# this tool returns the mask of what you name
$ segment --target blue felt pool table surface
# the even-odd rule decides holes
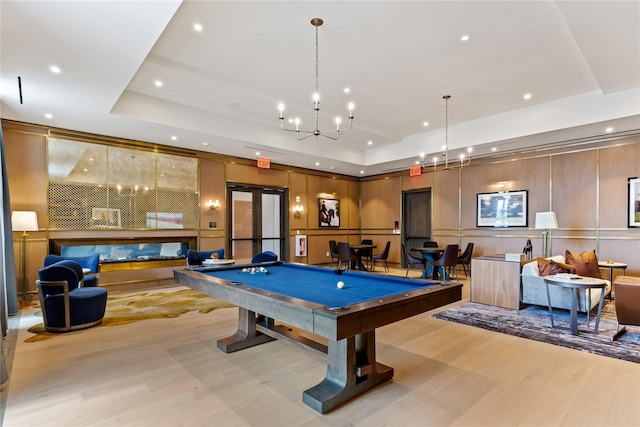
[[[268,274],[249,274],[240,272],[244,266],[223,267],[210,270],[204,269],[198,270],[207,275],[232,282],[238,282],[246,286],[310,302],[329,307],[343,307],[413,291],[436,285],[425,281],[376,275],[366,273],[345,271],[342,275],[336,274],[334,269],[296,264],[283,264],[281,265],[266,265]],[[336,286],[339,281],[344,282],[344,286],[341,290]]]

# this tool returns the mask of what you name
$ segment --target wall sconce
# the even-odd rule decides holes
[[[295,205],[292,210],[293,210],[295,219],[296,218],[300,218],[303,211],[303,206],[301,205]]]
[[[504,188],[511,182],[507,181],[499,181],[501,182],[496,182],[495,185],[500,188]]]
[[[209,209],[213,211],[218,209],[220,205],[219,202],[219,200],[212,201],[210,198],[206,204],[206,205]]]

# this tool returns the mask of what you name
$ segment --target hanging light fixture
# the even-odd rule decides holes
[[[448,102],[451,97],[449,94],[442,97],[445,101],[445,144],[442,148],[442,159],[435,157],[433,159],[433,164],[434,172],[437,168],[437,165],[441,162],[444,170],[455,169],[460,169],[470,164],[472,148],[471,147],[467,148],[468,155],[461,153],[459,157],[459,163],[449,163],[448,131]],[[421,156],[423,167],[425,167],[424,160],[424,155]]]
[[[302,130],[299,128],[300,122],[300,118],[290,119],[289,122],[294,124],[296,128],[289,128],[285,127],[284,104],[280,103],[278,107],[280,112],[279,117],[281,128],[286,131],[295,132],[298,140],[303,140],[311,136],[322,136],[333,140],[337,140],[341,132],[348,131],[352,126],[353,118],[353,103],[348,104],[349,112],[349,125],[345,128],[340,128],[341,120],[339,117],[335,119],[336,125],[336,129],[323,131],[319,129],[319,103],[320,105],[318,86],[318,27],[323,24],[323,20],[319,18],[313,18],[310,23],[315,27],[316,35],[316,42],[315,46],[316,50],[315,87],[315,92],[313,96],[314,103],[315,123],[315,128],[312,130]]]

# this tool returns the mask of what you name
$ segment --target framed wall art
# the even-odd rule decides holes
[[[527,227],[528,223],[528,190],[513,191],[490,193],[477,193],[477,227],[500,227],[504,228],[511,227]]]
[[[92,212],[91,221],[93,227],[102,228],[121,228],[121,209],[99,208],[92,208]]]
[[[628,178],[628,228],[640,228],[640,178],[636,177]]]
[[[319,198],[319,227],[340,227],[340,203],[339,199],[333,199]]]

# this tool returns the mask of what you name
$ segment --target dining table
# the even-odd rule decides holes
[[[352,251],[357,257],[357,261],[350,267],[353,269],[357,268],[362,271],[367,271],[366,267],[362,261],[362,257],[367,253],[367,250],[372,250],[378,247],[374,244],[349,244],[349,246]]]
[[[446,248],[432,247],[413,247],[410,251],[420,252],[423,258],[429,265],[427,268],[425,268],[421,278],[425,279],[440,280],[439,276],[438,269],[433,267],[432,263],[437,260],[440,259]],[[449,274],[445,271],[442,280],[450,280]]]

